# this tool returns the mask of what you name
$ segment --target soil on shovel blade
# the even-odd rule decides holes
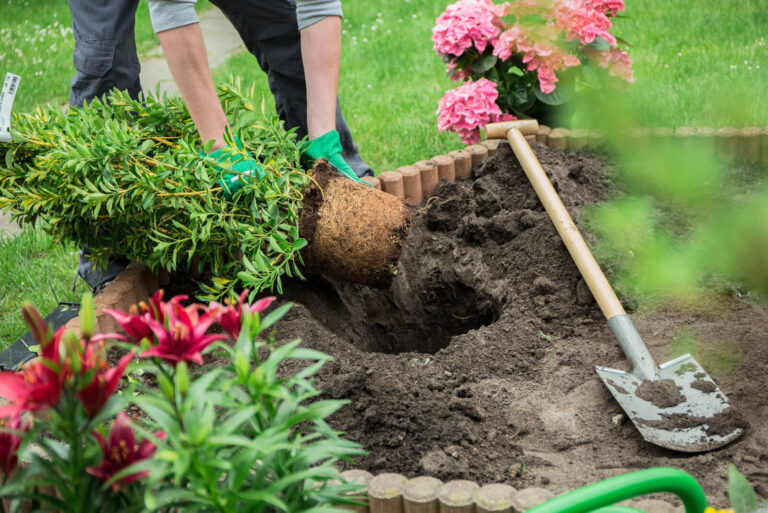
[[[349,465],[376,473],[399,472],[407,476],[430,475],[442,479],[470,479],[482,484],[502,481],[518,488],[541,485],[556,494],[629,471],[659,466],[677,467],[691,473],[703,485],[712,505],[726,505],[728,463],[733,463],[755,485],[759,496],[768,497],[768,314],[763,307],[736,297],[720,297],[717,308],[704,312],[671,308],[632,316],[658,364],[690,350],[751,425],[743,437],[722,449],[697,455],[674,452],[646,443],[595,373],[594,364],[629,370],[625,358],[579,273],[508,146],[502,144],[496,156],[475,167],[471,181],[442,183],[415,223],[404,248],[395,281],[387,291],[318,278],[288,283],[283,298],[297,303],[275,330],[278,342],[301,338],[305,345],[334,356],[316,379],[326,397],[350,399],[350,403],[330,419],[332,426],[363,445],[369,454]],[[576,222],[581,208],[604,199],[611,187],[606,163],[595,155],[550,150],[536,143],[534,150]],[[290,362],[284,372],[295,372],[301,364]]]

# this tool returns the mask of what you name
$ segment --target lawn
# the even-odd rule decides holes
[[[628,99],[642,112],[640,119],[646,127],[706,126],[719,127],[767,126],[768,122],[768,13],[765,0],[746,0],[738,2],[724,2],[720,0],[679,0],[672,2],[661,0],[627,0],[626,18],[617,20],[614,32],[633,44],[629,51],[634,61],[636,84],[627,91]]]
[[[83,282],[79,281],[76,290],[72,292],[72,285],[78,262],[78,249],[72,245],[55,244],[49,236],[39,229],[27,229],[14,238],[0,237],[0,280],[3,292],[0,296],[0,348],[13,342],[27,330],[21,318],[21,302],[25,300],[31,301],[42,312],[47,313],[53,310],[59,301],[79,301],[80,297],[87,287],[83,287]]]
[[[62,104],[68,100],[70,79],[74,74],[72,55],[74,47],[70,12],[67,2],[58,0],[0,0],[0,11],[2,15],[0,23],[0,81],[7,71],[20,75],[22,80],[14,105],[14,110],[21,111],[28,110],[39,104],[48,102]],[[159,44],[150,24],[147,4],[144,0],[139,6],[136,18],[136,39],[140,55]],[[210,7],[210,3],[206,0],[198,2],[198,11]],[[32,2],[34,9],[29,7]]]
[[[625,15],[616,21],[614,33],[633,44],[629,52],[635,63],[635,84],[624,93],[640,114],[641,122],[648,126],[764,126],[768,117],[768,58],[765,43],[768,31],[764,0],[745,0],[724,5],[722,0],[681,0],[673,3],[659,0],[628,0]],[[406,0],[387,2],[345,2],[345,10],[340,98],[347,118],[364,157],[378,173],[461,147],[455,134],[437,134],[435,110],[444,91],[456,85],[445,77],[445,66],[432,50],[431,31],[435,19],[451,0]],[[25,110],[40,102],[65,103],[72,69],[71,58],[72,45],[67,4],[50,0],[37,0],[35,11],[29,9],[29,1],[0,0],[3,15],[0,27],[0,71],[14,71],[26,80],[17,99],[16,109]],[[46,246],[44,236],[37,234],[39,245],[23,238],[3,243],[6,251],[30,254],[38,247],[41,258],[39,272],[54,282],[69,282],[70,273],[56,271],[61,263],[68,270],[74,268],[74,255],[65,256]],[[235,74],[246,83],[250,81],[271,101],[265,78],[253,57],[246,53],[234,56],[214,73],[218,83]],[[147,19],[146,4],[142,3],[137,22],[137,38],[142,52],[157,44]],[[20,295],[13,295],[0,305],[0,334],[20,335],[21,328],[6,329],[7,312],[30,294],[21,289]],[[34,299],[42,306],[52,303],[47,286],[37,286]]]

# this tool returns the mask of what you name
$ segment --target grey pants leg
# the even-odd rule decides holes
[[[141,90],[139,78],[140,64],[137,54],[134,36],[135,14],[139,0],[68,0],[72,14],[75,43],[73,61],[76,72],[71,85],[70,104],[78,106],[97,97],[102,97],[114,88],[128,91],[132,97],[137,98]]]
[[[134,36],[135,15],[139,0],[68,0],[72,15],[75,44],[73,59],[76,72],[71,84],[70,104],[76,106],[107,95],[113,88],[128,91],[133,98],[138,98],[141,88],[139,77],[140,63],[137,54]],[[104,269],[96,269],[86,258],[88,251],[87,245],[80,253],[78,274],[94,289],[116,277],[128,264],[127,260],[116,254]]]
[[[300,37],[296,15],[296,3],[292,0],[212,0],[213,4],[220,8],[237,30],[247,48],[256,58],[260,66],[268,74],[268,82],[275,99],[277,112],[288,129],[298,127],[297,136],[301,138],[307,136],[306,101],[306,86],[300,44]],[[336,122],[343,149],[343,157],[358,176],[373,176],[373,170],[360,156],[350,130],[342,114],[340,105],[337,101]]]

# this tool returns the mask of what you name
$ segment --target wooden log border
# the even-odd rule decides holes
[[[636,129],[625,135],[629,139],[635,140],[639,144],[651,144],[663,140],[685,145],[694,140],[708,140],[714,143],[717,154],[725,160],[738,160],[748,163],[768,167],[768,128],[748,127],[742,129],[728,128],[715,129],[704,127],[695,129],[688,127],[680,127],[676,129],[664,128],[649,129],[643,128]],[[489,140],[481,143],[468,146],[434,158],[429,161],[420,161],[413,165],[421,169],[425,162],[438,162],[440,167],[439,179],[446,179],[450,182],[471,178],[471,169],[467,170],[469,157],[473,166],[494,155],[501,140]],[[552,128],[540,124],[537,135],[528,137],[529,142],[536,142],[555,150],[566,150],[599,149],[605,144],[606,136],[604,132],[581,129]],[[388,183],[382,188],[386,192],[390,192],[406,200],[411,205],[416,206],[433,197],[431,181],[429,187],[422,187],[422,195],[419,197],[405,193],[401,187],[402,179],[398,176],[404,168],[412,174],[412,166],[404,166],[394,171],[387,171],[378,175],[383,183]],[[370,183],[379,185],[377,178],[364,178]],[[450,160],[455,161],[452,166]]]
[[[363,486],[361,492],[353,497],[361,503],[354,505],[344,506],[340,508],[361,513],[521,513],[554,497],[554,493],[542,488],[528,488],[517,490],[511,486],[497,483],[481,486],[474,482],[465,480],[455,480],[443,482],[433,477],[421,476],[409,479],[400,474],[385,473],[374,476],[365,470],[348,470],[341,473],[342,480]]]

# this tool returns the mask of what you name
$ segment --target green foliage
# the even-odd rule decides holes
[[[158,294],[141,313],[115,315],[122,325],[152,327],[153,336],[119,343],[108,335],[91,338],[87,332],[93,321],[92,297],[83,297],[81,332],[51,333],[35,308],[25,304],[25,315],[41,348],[41,357],[23,368],[23,376],[10,371],[0,373],[4,386],[15,389],[7,406],[18,412],[13,427],[0,425],[3,442],[3,468],[0,472],[0,497],[12,501],[11,512],[26,502],[35,510],[71,513],[118,511],[340,513],[338,506],[355,503],[348,495],[360,487],[343,481],[335,464],[365,453],[358,444],[344,439],[325,420],[349,401],[321,400],[312,380],[330,356],[301,346],[298,339],[275,348],[274,339],[262,337],[292,307],[288,302],[261,318],[258,313],[266,307],[241,303],[181,306],[177,297],[165,303]],[[212,322],[220,322],[218,329],[239,337],[234,344],[208,345],[224,336],[208,334],[182,353],[151,355],[146,350],[159,348],[169,337],[208,332]],[[202,361],[200,353],[215,349],[224,354],[219,367],[189,367],[187,362]],[[116,344],[131,350],[114,368],[107,363],[107,348]],[[142,411],[130,420],[124,411],[132,404]],[[300,368],[291,375],[284,372],[289,362]],[[132,363],[137,347],[141,346],[138,363]]]
[[[256,335],[284,314],[288,306],[260,320],[255,315],[245,320],[240,338],[234,348],[224,344],[219,346],[229,357],[227,366],[189,378],[185,364],[173,367],[159,361],[145,367],[145,371],[165,379],[167,391],[142,386],[136,404],[149,415],[143,430],[146,435],[159,428],[166,433],[166,439],[161,441],[145,491],[144,505],[150,511],[179,507],[184,511],[264,512],[334,512],[333,504],[350,503],[341,496],[356,489],[340,481],[334,463],[364,453],[357,444],[343,439],[324,420],[349,401],[315,399],[319,392],[310,380],[330,357],[313,350],[299,347],[298,340],[276,348],[256,339]],[[293,376],[280,377],[277,369],[288,360],[302,360],[308,364]]]
[[[195,265],[213,270],[214,279],[203,288],[210,298],[223,296],[238,286],[252,287],[254,294],[265,289],[281,289],[281,276],[301,276],[299,250],[307,243],[298,234],[299,207],[309,177],[300,168],[298,147],[293,133],[284,129],[277,115],[257,106],[234,85],[222,85],[218,92],[231,126],[266,171],[265,180],[247,182],[230,201],[223,199],[217,180],[223,172],[235,172],[199,154],[200,140],[181,98],[148,98],[136,102],[123,92],[115,91],[107,104],[96,101],[87,106],[62,113],[50,107],[14,117],[13,144],[0,144],[5,163],[0,163],[0,209],[6,209],[20,224],[41,224],[57,240],[88,244],[95,260],[103,264],[115,250],[154,269],[187,269]]]
[[[757,503],[755,491],[747,480],[738,470],[733,464],[729,465],[728,488],[728,494],[729,500],[734,509],[734,513],[753,513],[757,508]]]
[[[763,256],[768,249],[768,188],[762,182],[764,170],[740,161],[715,138],[663,138],[652,135],[631,137],[639,119],[638,108],[624,101],[596,96],[589,99],[585,94],[584,101],[590,108],[593,125],[602,127],[608,137],[607,151],[615,164],[615,176],[620,195],[591,209],[587,217],[591,231],[597,235],[596,254],[614,273],[619,291],[644,305],[660,301],[696,302],[714,290],[726,288],[759,294],[768,293],[768,264]]]

